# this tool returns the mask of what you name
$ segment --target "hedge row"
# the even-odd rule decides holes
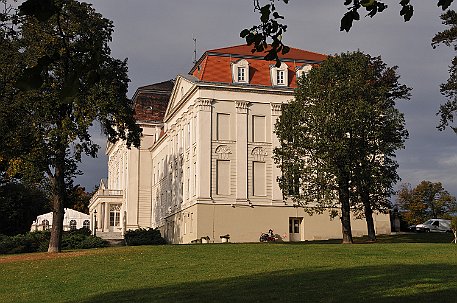
[[[0,234],[0,254],[16,254],[21,253],[44,252],[48,249],[50,237],[50,231],[38,231],[14,236],[8,236]],[[62,250],[98,248],[108,246],[108,242],[98,237],[92,236],[90,229],[80,228],[82,229],[71,231],[64,231],[62,239]],[[160,230],[150,228],[148,229],[128,230],[124,235],[126,244],[130,246],[147,245],[159,245],[166,244],[166,240],[161,235]]]
[[[36,232],[31,232],[14,236],[10,236],[0,235],[0,254],[16,254],[21,253],[42,252],[47,251],[49,245],[50,235],[50,231],[38,231]],[[108,242],[98,237],[91,236],[90,230],[82,228],[74,231],[67,231],[63,233],[62,242],[62,250],[77,249],[83,249],[104,247],[108,246]]]
[[[139,228],[141,229],[127,231],[124,236],[125,241],[128,246],[151,245],[159,245],[166,244],[166,240],[162,237],[160,231],[157,229],[153,229],[151,228],[147,229]]]

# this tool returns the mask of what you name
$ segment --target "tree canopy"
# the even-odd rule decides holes
[[[31,225],[37,216],[49,211],[49,199],[44,191],[32,186],[15,182],[9,182],[0,186],[0,234],[13,235],[29,232]]]
[[[288,4],[290,0],[268,0],[262,1],[258,0],[254,0],[254,10],[260,14],[260,24],[242,30],[240,34],[241,38],[245,38],[248,45],[253,45],[253,52],[259,52],[266,51],[265,60],[275,60],[279,68],[280,62],[278,56],[279,52],[284,54],[289,51],[289,47],[284,44],[282,40],[283,35],[287,30],[287,25],[283,22],[284,18],[278,11],[277,6],[278,1]],[[365,11],[367,16],[372,17],[386,10],[388,6],[385,1],[373,0],[343,0],[343,4],[346,8],[346,12],[341,19],[340,26],[340,31],[344,31],[348,32],[352,27],[354,21],[360,20],[361,11]],[[414,11],[414,7],[409,0],[401,0],[399,3],[401,7],[399,14],[403,17],[405,22],[412,18]],[[449,8],[454,0],[436,0],[438,5],[443,11]],[[266,47],[271,43],[271,48]]]
[[[331,56],[319,66],[312,69],[308,75],[299,79],[294,100],[285,106],[274,129],[281,145],[274,150],[274,157],[282,172],[282,176],[278,180],[284,195],[310,212],[321,212],[325,209],[339,208],[343,229],[343,242],[352,243],[350,219],[351,209],[367,218],[368,229],[374,238],[372,210],[386,211],[389,204],[388,198],[393,191],[392,186],[399,178],[396,172],[395,150],[403,147],[404,142],[408,135],[404,125],[404,117],[395,107],[395,100],[409,97],[409,88],[399,83],[395,67],[387,67],[379,57],[372,57],[361,52],[354,52]]]
[[[128,146],[139,146],[141,130],[134,120],[131,101],[126,97],[129,80],[127,74],[127,61],[111,57],[109,45],[113,31],[112,21],[104,18],[88,4],[72,0],[28,0],[19,5],[19,11],[9,11],[2,14],[0,30],[1,54],[0,70],[2,74],[0,81],[0,127],[5,131],[0,134],[1,150],[7,159],[20,159],[21,163],[31,163],[49,180],[53,213],[53,226],[49,248],[50,252],[60,251],[60,246],[63,224],[64,205],[67,198],[68,182],[78,173],[77,166],[82,154],[95,157],[100,147],[92,141],[89,129],[94,120],[98,120],[109,141],[113,142],[119,139],[125,140]]]
[[[423,181],[412,189],[410,184],[403,184],[397,194],[397,203],[402,211],[403,218],[410,224],[419,224],[424,222],[429,219],[436,218],[448,218],[457,211],[457,205],[456,198],[444,189],[441,182]]]
[[[440,106],[439,114],[441,119],[438,128],[443,131],[449,125],[457,134],[457,128],[451,125],[454,121],[454,116],[457,111],[457,56],[454,57],[449,68],[449,73],[450,75],[446,83],[443,83],[440,87],[441,93],[447,98],[447,102]],[[450,28],[436,34],[432,41],[432,46],[435,47],[440,44],[443,44],[449,47],[453,47],[456,52],[457,50],[457,12],[450,10],[440,16],[444,24]]]

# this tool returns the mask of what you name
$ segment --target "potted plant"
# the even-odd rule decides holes
[[[226,243],[229,242],[230,236],[229,234],[225,234],[227,235],[222,235],[220,236],[221,240],[222,243]]]

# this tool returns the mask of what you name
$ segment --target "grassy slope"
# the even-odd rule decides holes
[[[64,253],[55,258],[0,263],[0,302],[227,302],[288,302],[292,301],[313,302],[455,302],[457,298],[457,246],[446,243],[382,243],[378,244],[344,245],[336,244],[242,244],[123,247],[90,250],[78,255]],[[389,242],[391,238],[384,238],[380,242]]]

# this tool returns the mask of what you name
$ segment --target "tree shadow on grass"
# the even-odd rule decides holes
[[[452,233],[401,233],[403,234],[389,235],[379,235],[376,242],[371,242],[367,236],[359,237],[354,237],[354,244],[365,244],[388,243],[450,243],[454,238]],[[343,240],[339,239],[331,239],[329,240],[317,240],[301,242],[288,242],[294,245],[307,244],[341,244]]]
[[[323,268],[316,268],[311,271],[302,269],[266,273],[215,280],[197,281],[166,286],[134,289],[130,289],[94,295],[78,302],[88,303],[105,302],[224,302],[372,302],[376,303],[397,302],[441,302],[457,302],[457,268],[442,264],[427,264],[429,265],[372,266],[358,267],[345,269]]]

